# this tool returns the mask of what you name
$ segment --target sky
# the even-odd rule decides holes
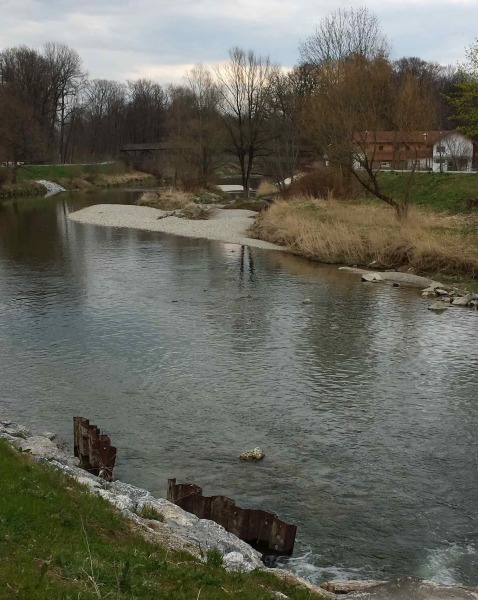
[[[344,3],[337,0],[0,0],[0,49],[24,44],[39,49],[48,41],[64,43],[78,51],[91,78],[117,79],[122,81],[147,77],[164,84],[169,82],[180,83],[185,74],[196,64],[214,65],[227,60],[228,50],[234,46],[251,49],[286,67],[295,65],[299,59],[298,45],[314,32],[315,25],[334,9],[365,6],[377,15],[384,33],[392,45],[392,57],[413,56],[443,64],[454,64],[465,61],[465,48],[475,42],[478,35],[478,0],[350,0]]]

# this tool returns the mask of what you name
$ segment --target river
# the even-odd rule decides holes
[[[427,311],[427,302],[414,290],[359,282],[357,277],[282,253],[140,231],[111,229],[68,222],[67,213],[97,202],[132,202],[132,191],[94,192],[0,203],[0,414],[43,430],[53,430],[71,442],[73,415],[83,415],[109,433],[118,450],[117,477],[164,496],[168,476],[203,486],[205,494],[227,494],[243,506],[266,509],[299,526],[295,552],[287,567],[315,582],[338,577],[370,578],[412,575],[478,586],[478,373],[478,312],[457,308],[440,315]],[[259,444],[267,455],[261,464],[239,462],[238,454]]]

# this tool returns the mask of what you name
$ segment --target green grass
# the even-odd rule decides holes
[[[410,201],[414,204],[440,211],[448,211],[452,213],[467,212],[466,201],[470,198],[478,197],[478,174],[468,173],[455,174],[451,173],[421,173],[415,173],[410,197]],[[378,177],[385,193],[395,198],[400,199],[404,198],[406,191],[408,173],[382,172]]]
[[[222,568],[222,559],[210,551],[204,564],[188,554],[170,551],[144,540],[116,510],[100,497],[89,494],[85,487],[56,471],[34,463],[28,455],[19,453],[0,440],[0,600],[87,600],[101,598],[119,600],[195,600],[234,598],[245,600],[273,600],[273,591],[280,591],[293,600],[303,600],[314,597],[310,592],[296,586],[287,585],[270,573],[254,572],[250,574],[228,573]]]

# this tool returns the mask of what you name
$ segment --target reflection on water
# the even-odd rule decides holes
[[[382,577],[411,574],[476,585],[478,379],[477,312],[458,310],[435,316],[414,290],[359,283],[353,276],[280,253],[145,232],[101,228],[68,222],[67,212],[95,202],[127,202],[132,196],[115,191],[102,196],[97,193],[5,204],[0,211],[0,361],[2,365],[1,412],[33,426],[54,429],[70,440],[72,415],[80,414],[107,429],[119,451],[117,476],[164,495],[168,476],[202,485],[206,494],[228,494],[242,505],[270,509],[299,526],[295,555],[289,566],[312,580],[336,577]],[[242,463],[237,455],[258,444],[265,449],[266,459],[260,464]],[[301,303],[306,296],[314,301],[309,306]]]

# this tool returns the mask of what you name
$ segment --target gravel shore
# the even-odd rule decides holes
[[[131,228],[150,231],[154,231],[194,238],[200,238],[266,249],[284,250],[284,248],[268,242],[247,237],[247,231],[257,213],[249,210],[227,210],[217,209],[213,216],[208,220],[190,220],[173,216],[161,218],[165,213],[160,210],[148,207],[130,205],[98,204],[70,214],[69,219],[80,223],[122,228]]]

